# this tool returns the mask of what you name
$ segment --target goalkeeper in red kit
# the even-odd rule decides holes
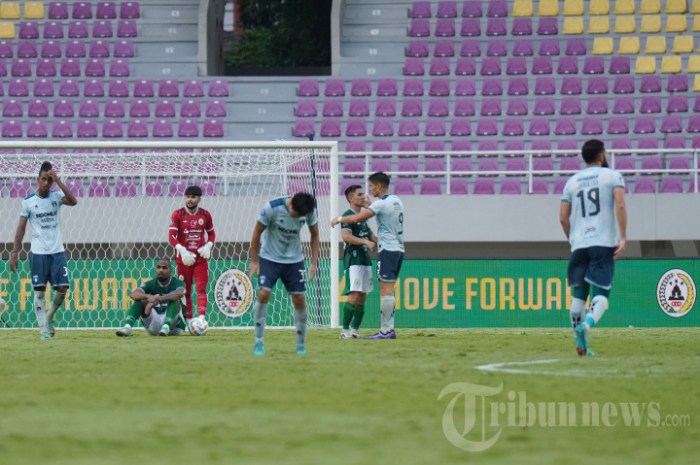
[[[172,213],[168,236],[170,244],[174,246],[176,250],[177,273],[186,286],[186,317],[188,321],[193,318],[192,303],[192,285],[194,280],[197,296],[197,311],[200,318],[205,318],[208,302],[207,294],[208,274],[208,263],[215,239],[215,233],[212,217],[209,211],[198,207],[203,192],[199,186],[189,186],[185,191],[185,207],[176,210]]]

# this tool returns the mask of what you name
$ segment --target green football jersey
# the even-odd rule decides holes
[[[371,266],[371,260],[370,253],[367,247],[363,245],[357,245],[345,243],[344,248],[344,254],[343,259],[345,268],[355,265]],[[354,237],[355,236],[364,239],[370,239],[373,233],[366,221],[353,224],[342,224],[342,229],[350,230]],[[351,209],[349,209],[343,213],[343,216],[355,215],[355,212]]]
[[[151,295],[165,295],[174,291],[179,288],[185,288],[185,284],[175,277],[171,277],[169,283],[164,286],[163,287],[157,279],[153,279],[142,284],[138,287],[145,293]],[[164,313],[167,308],[168,302],[161,302],[154,307],[157,313]]]

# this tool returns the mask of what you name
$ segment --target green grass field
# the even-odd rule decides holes
[[[0,463],[5,465],[36,464],[349,464],[372,463],[401,464],[662,464],[696,464],[700,446],[700,328],[682,329],[599,329],[590,343],[597,357],[577,358],[568,329],[493,330],[399,330],[397,341],[339,341],[335,330],[310,330],[307,356],[295,355],[292,331],[267,331],[267,356],[253,358],[251,331],[212,331],[205,337],[148,337],[141,331],[131,338],[118,338],[108,331],[59,331],[52,341],[40,341],[36,331],[0,331]],[[453,394],[437,400],[444,387],[456,382],[503,388],[501,393],[488,400],[508,401],[507,391],[525,391],[528,402],[658,403],[661,420],[689,425],[650,425],[643,416],[641,426],[625,426],[619,414],[616,426],[511,426],[501,423],[481,429],[481,420],[462,437],[476,442],[502,431],[494,446],[482,452],[463,451],[446,440],[442,420]],[[464,402],[458,398],[451,423],[463,434],[466,416],[480,413],[464,411]],[[476,366],[508,362],[495,370],[514,369],[520,373],[481,371]],[[532,365],[509,363],[556,360]]]

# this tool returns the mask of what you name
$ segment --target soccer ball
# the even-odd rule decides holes
[[[0,315],[6,311],[7,309],[7,304],[5,300],[0,297]]]
[[[198,318],[193,318],[188,324],[188,328],[191,335],[198,336],[202,336],[206,334],[208,330],[208,321]]]

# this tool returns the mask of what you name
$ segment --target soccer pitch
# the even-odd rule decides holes
[[[404,464],[624,464],[695,463],[700,449],[700,329],[602,329],[594,330],[590,345],[597,357],[577,358],[569,329],[485,330],[399,330],[397,341],[339,340],[337,330],[309,330],[307,356],[296,356],[292,330],[267,331],[266,357],[252,357],[252,332],[213,330],[205,337],[149,337],[141,330],[132,338],[117,338],[112,331],[59,331],[54,339],[40,342],[37,331],[0,331],[0,463],[10,465],[33,464],[348,464],[371,463]],[[481,453],[467,449],[484,446],[495,438]]]

